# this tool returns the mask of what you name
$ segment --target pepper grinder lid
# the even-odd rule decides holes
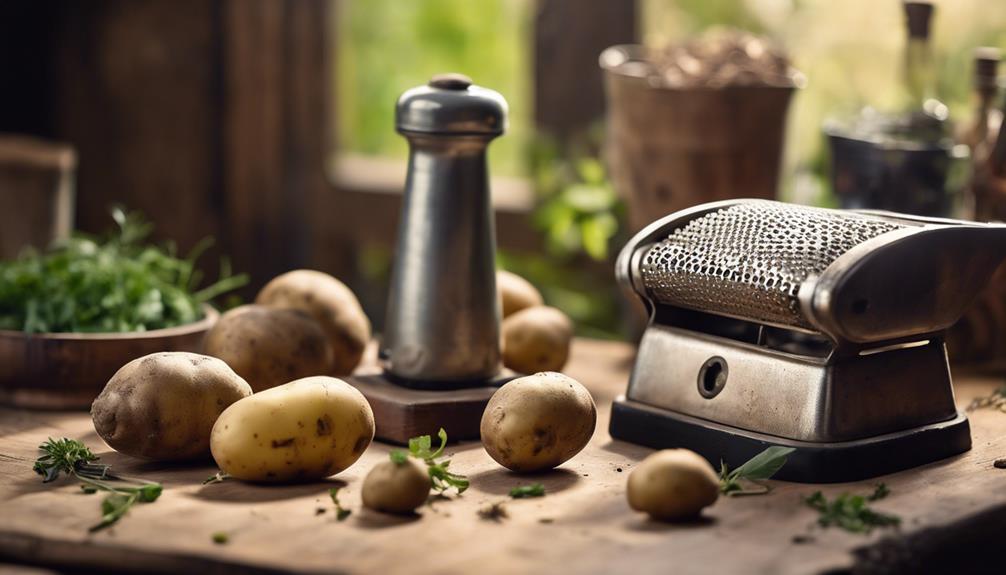
[[[439,134],[464,134],[497,136],[505,132],[507,120],[507,103],[500,94],[492,90],[473,85],[471,79],[461,73],[436,74],[428,84],[407,90],[399,99],[396,106],[396,129],[400,132]]]

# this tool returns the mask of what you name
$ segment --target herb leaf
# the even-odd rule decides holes
[[[394,450],[389,454],[391,461],[397,464],[403,464],[408,460],[408,455],[406,452],[399,450]]]
[[[436,461],[442,454],[445,448],[447,440],[447,432],[441,427],[438,433],[440,444],[437,450],[432,451],[432,438],[428,435],[411,438],[408,443],[410,455],[424,461],[427,465],[433,488],[441,494],[452,487],[461,495],[470,485],[469,480],[463,475],[453,473],[449,470],[450,460]],[[393,451],[391,460],[395,461],[395,456]]]
[[[823,527],[835,526],[853,533],[868,533],[877,527],[898,526],[902,520],[897,516],[878,512],[870,508],[869,502],[881,499],[887,496],[889,489],[883,484],[879,484],[872,495],[866,496],[843,493],[839,495],[832,501],[828,501],[820,491],[815,492],[803,500],[805,504],[819,512],[818,524]]]
[[[755,495],[769,492],[770,487],[758,482],[769,479],[777,473],[785,464],[789,455],[795,449],[778,446],[771,446],[755,456],[736,469],[731,471],[725,463],[721,461],[720,476],[720,490],[723,494],[731,496],[742,495]],[[744,481],[754,483],[754,487],[745,487],[741,482]]]
[[[209,477],[202,482],[202,485],[205,485],[223,482],[231,478],[231,475],[222,471],[218,471],[217,473]]]
[[[510,490],[509,494],[511,498],[522,498],[541,497],[545,495],[545,489],[542,483],[537,483],[529,485],[516,487]]]
[[[155,501],[161,494],[163,489],[161,483],[128,481],[111,473],[108,465],[93,463],[99,459],[86,445],[79,441],[67,438],[55,439],[50,438],[39,447],[43,454],[34,462],[33,470],[43,476],[43,482],[49,482],[59,477],[60,473],[82,482],[81,488],[83,493],[92,494],[102,490],[109,493],[101,502],[102,517],[100,522],[91,527],[92,532],[113,524],[123,517],[136,502],[147,503]]]
[[[350,516],[352,512],[351,510],[343,508],[340,503],[338,497],[338,493],[341,487],[334,487],[329,490],[329,494],[334,504],[336,511],[336,519],[341,522]]]

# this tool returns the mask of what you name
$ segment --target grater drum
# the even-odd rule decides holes
[[[928,218],[889,213],[830,210],[762,200],[731,200],[697,206],[662,218],[637,234],[620,253],[615,269],[620,282],[643,301],[650,315],[625,397],[616,400],[611,423],[612,436],[656,447],[689,447],[711,460],[736,466],[769,445],[782,445],[796,448],[778,478],[817,482],[854,480],[906,468],[967,450],[971,446],[967,419],[956,410],[943,338],[1006,255],[1006,226]]]

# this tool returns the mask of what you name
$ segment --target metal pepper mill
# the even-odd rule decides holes
[[[495,387],[509,378],[502,374],[500,344],[500,309],[495,280],[495,233],[486,156],[487,144],[506,130],[507,103],[499,93],[473,85],[470,79],[460,74],[435,75],[427,85],[408,90],[399,98],[396,108],[396,128],[409,142],[410,154],[384,330],[379,352],[383,374],[355,377],[351,380],[371,402],[377,421],[377,437],[403,443],[412,435],[434,433],[443,425],[452,439],[477,438],[480,416]]]

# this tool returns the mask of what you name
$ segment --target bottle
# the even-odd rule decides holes
[[[926,140],[937,140],[946,135],[947,127],[948,107],[935,97],[936,77],[930,40],[931,25],[934,8],[932,2],[916,1],[905,1],[904,6],[907,37],[903,70],[905,93],[904,111],[907,130],[911,136]]]
[[[987,47],[979,47],[974,51],[973,66],[973,79],[972,86],[974,91],[975,109],[972,125],[962,137],[962,143],[968,145],[971,150],[972,159],[977,164],[983,162],[987,156],[990,143],[990,134],[992,130],[996,130],[1001,119],[1001,113],[994,108],[994,100],[997,93],[997,74],[1000,57],[999,49]]]

